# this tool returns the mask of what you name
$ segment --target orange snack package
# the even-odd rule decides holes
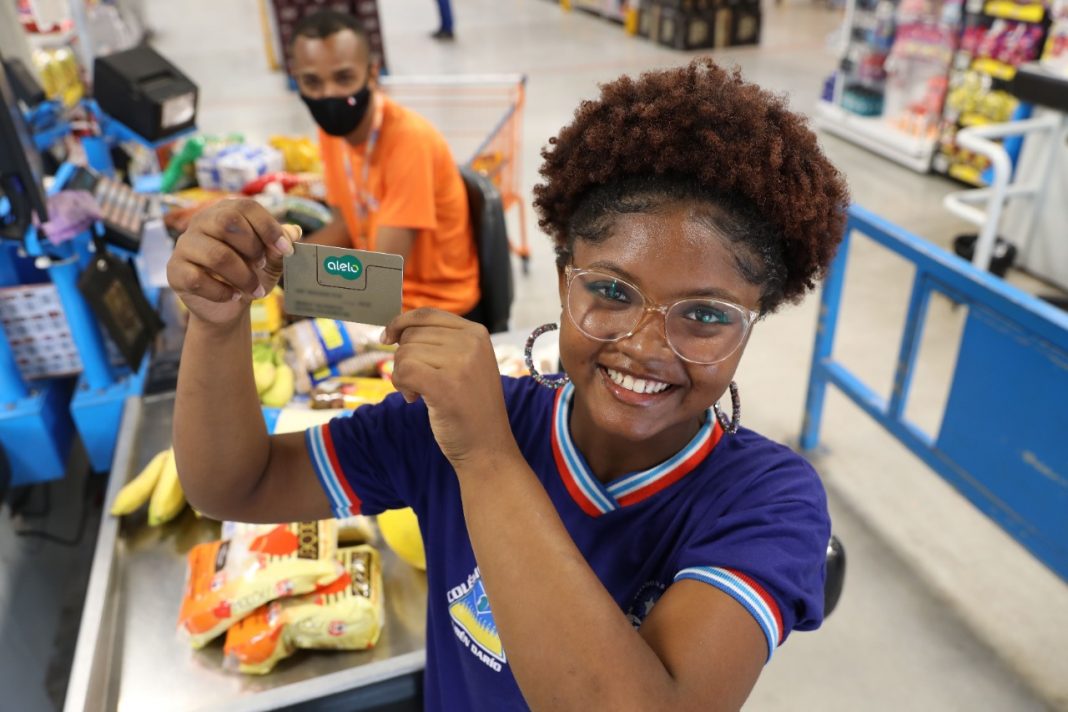
[[[373,547],[362,545],[340,549],[337,555],[347,573],[332,584],[320,587],[310,594],[271,602],[229,629],[224,649],[225,666],[247,674],[267,674],[281,660],[291,655],[297,648],[310,649],[358,650],[373,647],[377,641],[384,621],[381,569],[379,554]]]
[[[232,536],[223,540],[197,545],[189,552],[186,587],[179,615],[179,630],[187,635],[194,649],[201,647],[262,605],[275,599],[312,592],[317,586],[327,586],[346,573],[335,557],[337,548],[336,523],[332,520],[274,525],[228,525]]]

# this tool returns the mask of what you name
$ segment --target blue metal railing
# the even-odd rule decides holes
[[[849,212],[846,235],[824,284],[801,436],[801,447],[809,451],[818,445],[827,385],[835,386],[1063,579],[1068,580],[1068,315],[856,205]],[[916,269],[889,399],[880,395],[832,356],[849,248],[854,233],[864,235],[913,264]],[[939,433],[932,437],[905,418],[905,411],[931,293],[940,292],[969,309]],[[1006,414],[995,405],[1010,401],[1012,410]]]

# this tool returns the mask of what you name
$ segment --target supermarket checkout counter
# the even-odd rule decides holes
[[[425,615],[427,588],[425,575],[399,560],[387,546],[377,546],[382,555],[386,621],[379,641],[372,650],[355,652],[303,651],[278,665],[272,673],[262,677],[242,675],[223,670],[222,648],[218,641],[196,652],[176,634],[176,622],[185,579],[187,552],[196,544],[218,538],[218,523],[200,519],[188,507],[181,517],[161,527],[148,527],[143,517],[102,517],[64,710],[70,712],[165,710],[247,712],[282,709],[319,710],[418,710],[425,655]],[[170,445],[174,394],[127,400],[105,502],[112,502],[119,489],[157,453]]]
[[[382,557],[386,620],[378,642],[373,650],[353,652],[301,650],[262,678],[224,671],[219,640],[199,651],[192,650],[175,632],[186,571],[186,554],[195,545],[218,538],[217,523],[200,519],[188,508],[178,519],[160,527],[148,527],[143,514],[119,519],[104,515],[100,527],[64,712],[140,711],[233,712],[285,709],[308,711],[381,712],[421,709],[422,672],[425,664],[425,619],[427,586],[425,574],[403,563],[386,545],[376,545]],[[170,445],[174,396],[173,392],[130,399],[126,403],[105,502],[112,503],[119,489],[145,466],[152,456]],[[491,336],[500,357],[507,351],[520,360],[528,331],[508,331]],[[542,368],[550,368],[558,359],[558,331],[540,338],[533,357]],[[180,351],[180,340],[170,346]]]

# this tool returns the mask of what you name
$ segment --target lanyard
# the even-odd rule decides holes
[[[361,223],[361,231],[367,231],[367,221],[371,213],[377,211],[379,207],[379,203],[370,190],[369,183],[369,174],[374,152],[379,138],[383,116],[381,104],[376,94],[374,98],[374,117],[371,131],[368,138],[361,168],[360,184],[356,183],[352,162],[352,148],[346,144],[344,155],[344,166],[348,183],[350,195],[356,205],[357,214]],[[363,237],[365,244],[368,236],[364,234]]]

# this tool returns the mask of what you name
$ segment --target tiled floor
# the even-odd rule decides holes
[[[747,705],[752,710],[1034,710],[1068,707],[1068,588],[840,396],[830,396],[825,418],[824,448],[815,461],[828,487],[836,530],[849,548],[849,571],[841,606],[821,632],[794,635],[769,666]],[[542,0],[455,0],[458,41],[442,45],[427,38],[438,22],[431,0],[381,0],[389,67],[395,75],[518,72],[529,76],[522,159],[525,188],[536,183],[540,147],[568,120],[580,100],[595,94],[597,83],[628,73],[685,62],[688,56],[624,36],[618,27]],[[281,76],[267,71],[255,0],[146,0],[146,13],[160,50],[201,85],[200,127],[207,132],[243,131],[251,137],[310,132],[312,125],[302,105],[286,90]],[[797,439],[817,308],[814,298],[757,326],[739,374],[747,424],[784,442]],[[840,17],[820,4],[796,0],[780,6],[768,4],[762,46],[715,52],[719,62],[739,65],[747,78],[789,95],[793,107],[809,113],[834,59],[826,48]],[[910,280],[910,270],[875,247],[861,242],[854,247],[838,346],[839,355],[863,376],[888,387]],[[941,207],[942,197],[957,187],[937,178],[918,176],[837,139],[825,137],[825,150],[847,175],[856,201],[943,247],[964,227]],[[934,300],[909,413],[921,426],[935,428],[961,325],[961,314],[945,301]],[[528,212],[533,254],[529,276],[519,277],[513,323],[519,329],[551,320],[559,313],[550,247]],[[1006,403],[1008,395],[992,390],[991,403]],[[1034,290],[1032,281],[1014,274],[1011,280]]]

